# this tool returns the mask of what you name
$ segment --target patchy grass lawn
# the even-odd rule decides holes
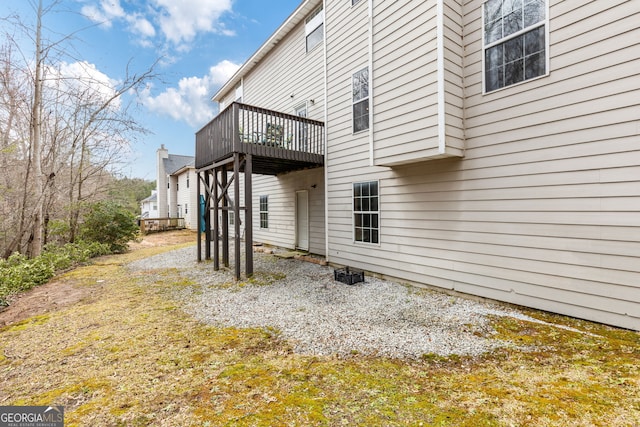
[[[89,287],[88,297],[71,306],[29,318],[0,329],[0,405],[64,405],[66,426],[224,426],[335,425],[434,426],[640,426],[640,334],[535,311],[526,313],[547,323],[535,323],[511,319],[495,319],[497,338],[508,339],[530,350],[502,349],[478,359],[427,357],[418,363],[356,356],[347,359],[308,357],[293,354],[286,342],[279,341],[271,331],[208,327],[198,323],[183,312],[169,296],[174,287],[192,285],[172,269],[129,274],[123,264],[180,246],[142,247],[128,254],[106,257],[56,279],[80,287]],[[555,324],[567,325],[576,331],[558,328]]]

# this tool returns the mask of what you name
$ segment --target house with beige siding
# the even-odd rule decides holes
[[[189,229],[198,230],[198,209],[197,176],[194,164],[194,156],[170,154],[163,144],[157,151],[156,156],[157,163],[156,168],[156,189],[150,197],[155,208],[150,217],[163,219],[172,218],[184,218],[184,226]]]
[[[230,134],[214,120],[197,134],[196,168],[203,183],[238,156],[237,170],[249,179],[249,199],[236,212],[251,212],[251,240],[321,254],[335,265],[347,265],[420,286],[430,286],[640,330],[640,2],[612,1],[569,2],[556,0],[409,0],[402,2],[379,0],[304,0],[286,21],[213,97],[236,127]],[[312,120],[322,124],[322,159],[304,162],[306,131]],[[262,166],[271,155],[274,164],[284,165],[284,151],[301,153],[280,168]],[[214,156],[205,155],[225,143],[224,134],[235,142]],[[246,114],[258,114],[262,119],[244,119]]]

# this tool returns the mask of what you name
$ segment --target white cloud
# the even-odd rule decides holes
[[[187,77],[180,80],[177,88],[170,88],[155,97],[150,94],[152,88],[148,87],[141,95],[142,102],[149,110],[172,118],[179,121],[183,121],[193,127],[198,127],[203,125],[213,117],[214,112],[212,103],[210,99],[215,89],[227,81],[240,66],[225,60],[211,67],[208,74],[202,77]]]
[[[58,81],[64,86],[75,91],[84,92],[95,102],[105,102],[111,98],[116,94],[118,82],[100,71],[95,65],[84,61],[70,63],[62,62],[58,70],[49,69],[49,75],[55,77],[52,82]],[[120,107],[122,101],[118,98],[112,101],[111,107],[115,109]],[[86,92],[88,88],[91,92]]]
[[[191,41],[198,32],[225,32],[224,27],[220,25],[219,20],[220,16],[224,13],[231,10],[231,0],[154,0],[161,11],[159,19],[160,26],[167,39],[177,45],[182,43]]]
[[[156,35],[156,31],[154,27],[147,19],[138,14],[133,15],[127,16],[126,20],[129,24],[131,30],[135,33],[139,35],[147,38],[151,38]]]
[[[93,5],[86,5],[82,7],[81,12],[84,15],[89,19],[106,27],[111,28],[113,20],[126,17],[126,15],[118,0],[101,0],[99,6]]]
[[[154,37],[160,32],[166,40],[181,50],[188,50],[188,45],[200,32],[211,32],[229,36],[235,35],[233,31],[227,29],[220,20],[223,14],[232,10],[232,0],[151,0],[149,6],[143,10],[125,10],[121,5],[119,0],[100,0],[99,4],[82,6],[82,13],[90,20],[109,28],[117,21],[121,21],[127,24],[129,30],[137,36],[147,40],[138,41],[143,45],[150,45],[145,42]]]

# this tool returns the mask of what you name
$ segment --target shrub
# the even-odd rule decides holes
[[[90,205],[87,213],[84,217],[84,221],[80,228],[80,233],[81,239],[90,242],[96,242],[105,243],[109,245],[111,252],[118,253],[125,252],[129,241],[135,240],[139,231],[134,215],[125,208],[120,205],[109,202],[99,202]]]

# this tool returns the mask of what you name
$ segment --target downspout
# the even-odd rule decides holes
[[[369,132],[370,166],[374,166],[375,164],[374,129],[374,123],[373,119],[374,115],[373,88],[374,75],[373,62],[373,32],[374,28],[373,17],[373,0],[368,0],[369,25],[369,51],[368,53],[369,57],[368,61],[369,73]]]
[[[325,31],[323,45],[324,52],[323,53],[324,93],[324,121],[325,125],[324,134],[324,191],[325,223],[325,257],[327,262],[329,262],[329,227],[328,188],[328,103],[328,85],[327,46],[328,30],[327,9],[326,0],[323,0],[323,10],[325,14],[324,19],[324,25]]]
[[[445,154],[446,150],[446,123],[445,100],[445,71],[444,48],[444,0],[437,0],[437,62],[438,114],[438,154]]]

